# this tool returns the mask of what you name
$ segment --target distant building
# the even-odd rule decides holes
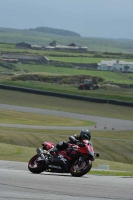
[[[55,46],[49,46],[45,47],[45,50],[53,50],[64,51],[68,50],[69,51],[76,51],[74,50],[78,51],[80,49],[77,47],[73,47],[62,45],[57,45]]]
[[[31,62],[35,63],[42,64],[46,63],[47,64],[49,63],[49,59],[45,56],[32,55],[26,54],[2,54],[2,60],[5,59],[12,60],[10,59],[15,59],[19,62],[26,63],[31,63]]]
[[[120,60],[109,60],[111,61],[107,60],[102,60],[100,64],[99,62],[98,65],[97,69],[99,70],[114,71],[129,72],[133,72],[133,62],[128,62]]]
[[[36,50],[42,50],[43,48],[43,46],[35,45],[31,45],[31,49]]]
[[[78,47],[79,47],[79,45],[75,43],[72,43],[67,46]]]
[[[31,48],[32,45],[30,43],[24,42],[19,42],[21,43],[16,43],[16,47],[19,48]]]
[[[17,63],[18,61],[18,59],[10,59],[2,58],[1,60],[5,62],[13,63]]]
[[[49,42],[49,46],[45,47],[43,46],[35,45],[25,42],[16,43],[16,47],[19,48],[26,48],[36,50],[55,50],[64,51],[62,50],[67,51],[65,50],[70,51],[87,51],[88,49],[88,47],[81,46],[75,43],[72,43],[68,45],[59,45],[55,40],[53,41],[50,43]]]
[[[19,48],[26,48],[36,50],[40,50],[44,49],[44,46],[36,45],[31,44],[26,42],[19,42],[21,43],[16,43],[16,47]]]
[[[55,47],[53,46],[47,46],[46,45],[45,50],[55,50]]]
[[[79,50],[79,47],[73,46],[75,47],[71,46],[59,45],[56,45],[55,48],[55,50],[66,50],[75,51]]]
[[[75,43],[72,43],[68,45],[60,45],[55,41],[52,42],[48,44],[50,45],[45,48],[47,50],[60,50],[58,51],[62,50],[61,51],[65,50],[70,51],[87,51],[88,49],[88,47],[84,47],[79,45]]]
[[[72,43],[67,46],[72,47],[77,47],[79,51],[87,51],[88,49],[88,47],[81,46],[75,43]]]
[[[88,49],[88,47],[80,46],[79,49],[79,51],[87,51]]]

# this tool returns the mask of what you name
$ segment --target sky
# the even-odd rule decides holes
[[[133,39],[133,0],[0,0],[0,27],[7,28],[27,29],[31,28],[42,27],[46,27],[62,29],[73,31],[78,33],[84,37],[91,37],[114,38],[120,38]]]

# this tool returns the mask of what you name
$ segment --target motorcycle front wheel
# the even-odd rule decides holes
[[[28,167],[29,171],[31,171],[33,173],[38,174],[44,171],[46,167],[46,164],[44,160],[41,160],[39,156],[38,157],[38,153],[37,155],[33,156],[28,163]]]
[[[92,167],[92,161],[90,160],[86,160],[88,159],[84,160],[79,166],[77,162],[73,163],[70,168],[70,172],[72,176],[79,177],[83,176],[84,175],[90,171]]]

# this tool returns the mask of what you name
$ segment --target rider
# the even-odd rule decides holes
[[[91,134],[89,130],[83,129],[79,132],[81,133],[78,135],[71,136],[69,137],[69,141],[67,142],[62,141],[57,144],[56,147],[55,146],[52,150],[51,148],[51,152],[53,152],[57,150],[60,150],[58,151],[65,149],[69,146],[69,143],[74,144],[76,144],[80,146],[84,145],[83,143],[82,145],[82,140],[86,140],[90,143],[89,144],[93,145],[92,144],[90,140],[91,138]]]
[[[82,140],[88,140],[90,144],[91,142],[90,143],[91,138],[91,134],[89,130],[83,129],[82,129],[79,135],[70,136],[69,138],[69,142],[68,143],[78,144],[81,143]]]

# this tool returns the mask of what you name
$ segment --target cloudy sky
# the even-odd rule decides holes
[[[39,26],[63,29],[74,31],[78,33],[82,36],[93,37],[118,38],[122,38],[133,39],[133,0],[0,0],[0,27],[11,28],[25,29],[39,27]]]

